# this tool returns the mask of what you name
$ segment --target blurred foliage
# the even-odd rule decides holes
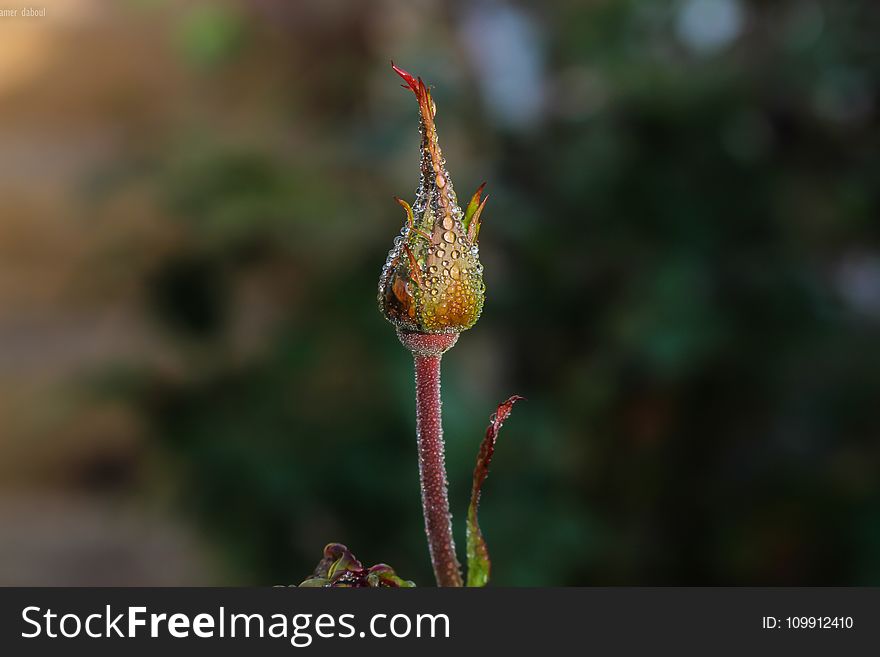
[[[331,16],[316,3],[257,2],[198,9],[172,20],[181,58],[197,65],[189,95],[210,97],[213,120],[187,119],[146,157],[145,174],[181,237],[144,280],[147,307],[182,361],[181,372],[140,372],[136,396],[180,488],[178,498],[250,582],[300,581],[326,541],[343,541],[369,562],[388,561],[421,586],[431,581],[419,507],[410,360],[376,309],[376,280],[402,213],[390,197],[416,187],[416,111],[386,64],[391,57],[436,85],[439,132],[460,197],[487,179],[490,196],[481,238],[488,290],[483,319],[445,358],[444,394],[452,508],[462,519],[474,457],[493,401],[517,392],[527,397],[496,456],[480,520],[493,555],[494,585],[641,584],[880,584],[880,423],[875,408],[880,395],[880,142],[878,10],[873,1],[557,2],[529,7],[503,3],[382,3],[373,13],[349,5]],[[250,325],[267,326],[247,349],[238,346]],[[529,56],[537,80],[511,64]],[[236,121],[245,102],[256,125]],[[531,104],[515,115],[509,109],[527,95]],[[510,43],[506,29],[535,37]],[[469,24],[487,37],[467,40]]]
[[[245,24],[238,15],[225,5],[214,5],[200,4],[190,9],[180,22],[177,40],[181,51],[185,58],[194,65],[205,66],[220,64],[234,56],[243,45],[245,32],[244,28]]]

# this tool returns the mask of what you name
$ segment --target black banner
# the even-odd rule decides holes
[[[810,588],[651,588],[332,590],[284,588],[252,589],[51,589],[0,589],[0,655],[88,654],[93,655],[192,655],[196,651],[214,655],[337,654],[365,649],[390,654],[470,654],[476,650],[528,652],[556,649],[586,654],[644,654],[661,650],[665,654],[795,654],[855,655],[876,653],[879,637],[880,589]]]

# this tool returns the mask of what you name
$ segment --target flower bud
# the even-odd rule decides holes
[[[399,330],[428,334],[457,333],[472,327],[479,317],[484,302],[485,290],[477,244],[482,214],[487,198],[481,198],[485,183],[477,190],[464,212],[460,207],[440,149],[435,125],[436,107],[424,82],[392,64],[393,68],[415,95],[420,108],[420,182],[415,201],[411,207],[405,200],[397,199],[407,215],[400,235],[396,237],[380,276],[378,301],[381,311]]]

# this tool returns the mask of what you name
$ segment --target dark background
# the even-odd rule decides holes
[[[434,85],[441,143],[460,197],[489,181],[481,244],[488,294],[482,319],[444,359],[444,408],[452,502],[460,547],[473,461],[490,413],[510,393],[526,395],[503,430],[481,512],[498,585],[678,584],[779,585],[880,584],[880,192],[880,13],[875,2],[722,0],[501,2],[282,0],[203,2],[56,0],[45,18],[0,18],[0,584],[289,584],[305,578],[330,540],[344,542],[366,563],[387,562],[422,586],[432,583],[418,497],[411,362],[375,306],[378,273],[403,217],[392,196],[413,197],[418,177],[417,105],[389,69],[390,58]]]

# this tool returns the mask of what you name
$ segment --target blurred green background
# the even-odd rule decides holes
[[[511,393],[527,396],[504,428],[481,512],[498,585],[879,585],[880,561],[880,7],[870,0],[486,1],[333,0],[222,2],[55,0],[45,18],[0,20],[0,584],[289,584],[309,574],[327,541],[344,542],[366,563],[387,562],[422,586],[432,583],[419,503],[410,358],[376,308],[377,275],[404,217],[391,196],[413,197],[418,177],[417,105],[389,69],[390,59],[434,84],[441,143],[460,197],[489,181],[481,252],[489,294],[482,319],[444,359],[444,404],[451,492],[459,547],[474,457],[492,409]]]

